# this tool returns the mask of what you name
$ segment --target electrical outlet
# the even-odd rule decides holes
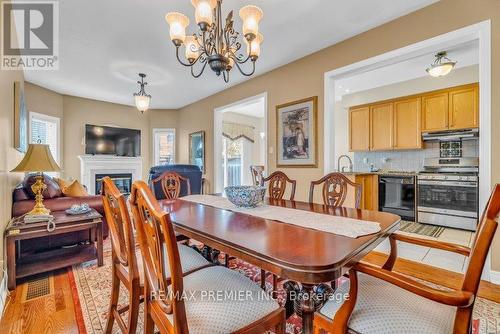
[[[365,157],[364,159],[363,157],[363,162],[364,164],[368,164],[369,161],[367,157]]]

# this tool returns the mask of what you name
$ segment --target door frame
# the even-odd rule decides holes
[[[335,123],[335,81],[347,77],[399,62],[421,55],[427,54],[438,49],[442,50],[452,46],[472,41],[479,41],[479,74],[480,96],[480,119],[479,156],[480,160],[479,177],[479,207],[484,209],[492,189],[491,166],[491,43],[491,20],[487,20],[456,30],[413,44],[358,62],[339,68],[324,73],[324,174],[336,169],[335,154],[335,127],[330,126]],[[500,276],[495,271],[491,276],[491,258],[489,254],[483,273],[483,279],[490,281],[492,277]]]
[[[264,139],[266,151],[264,162],[265,170],[267,170],[268,166],[267,144],[268,142],[268,107],[267,92],[264,92],[257,95],[245,98],[223,106],[218,107],[214,109],[214,179],[215,193],[219,193],[223,191],[223,171],[221,161],[218,157],[222,156],[222,124],[224,112],[230,111],[231,108],[238,106],[254,103],[257,101],[262,100],[264,105],[264,119],[265,137]]]

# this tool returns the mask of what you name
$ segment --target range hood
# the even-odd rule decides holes
[[[422,139],[425,141],[451,141],[471,139],[477,138],[479,135],[479,129],[465,129],[463,130],[455,130],[435,132],[426,132],[422,133]]]

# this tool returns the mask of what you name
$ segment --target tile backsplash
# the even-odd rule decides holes
[[[423,150],[391,151],[357,152],[354,152],[353,166],[355,171],[366,171],[370,169],[370,164],[374,164],[374,168],[388,170],[415,171],[422,171],[425,158],[439,157],[439,142],[425,142]],[[477,140],[465,140],[462,144],[462,157],[478,157],[479,153],[479,141]],[[367,164],[363,163],[365,158],[367,159]]]

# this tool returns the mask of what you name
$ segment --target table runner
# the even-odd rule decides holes
[[[191,195],[180,198],[183,200],[210,206],[217,208],[245,214],[265,219],[272,220],[335,234],[353,238],[371,234],[381,231],[380,224],[376,222],[359,220],[351,218],[318,213],[302,210],[269,205],[264,204],[253,208],[240,208],[231,203],[227,198],[211,195]]]

